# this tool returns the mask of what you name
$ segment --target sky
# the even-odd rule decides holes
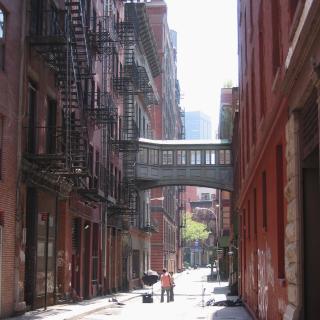
[[[177,58],[178,78],[180,85],[182,98],[181,105],[186,111],[202,111],[211,118],[214,136],[217,130],[218,124],[220,93],[221,89],[227,81],[232,81],[233,87],[238,85],[237,28],[237,0],[165,0],[168,7],[168,18],[169,28],[177,31]]]

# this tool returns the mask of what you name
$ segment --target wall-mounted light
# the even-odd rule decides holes
[[[87,230],[88,229],[90,225],[87,223],[84,225],[84,229]]]

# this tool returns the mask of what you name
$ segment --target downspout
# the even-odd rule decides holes
[[[20,282],[24,280],[20,278],[20,261],[25,267],[25,251],[23,251],[21,247],[25,245],[26,231],[23,225],[23,215],[20,211],[20,186],[22,171],[22,123],[23,115],[24,95],[25,63],[25,49],[26,27],[26,18],[27,10],[26,1],[21,1],[21,21],[20,54],[19,83],[19,94],[17,128],[17,174],[16,197],[16,244],[15,271],[15,300],[14,311],[17,313],[25,312],[26,308],[26,304],[24,300],[24,296],[20,296],[19,287],[20,289]]]

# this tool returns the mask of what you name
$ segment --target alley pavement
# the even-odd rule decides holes
[[[214,299],[214,302],[228,300],[236,300],[238,297],[228,297],[228,283],[224,282],[207,282],[206,277],[210,270],[204,269],[185,271],[174,276],[176,285],[175,290],[175,301],[171,303],[160,303],[160,282],[156,283],[153,287],[153,303],[147,304],[142,304],[142,295],[145,293],[151,293],[151,288],[147,287],[143,289],[136,290],[126,293],[119,293],[76,303],[64,304],[49,306],[46,310],[40,309],[30,311],[20,316],[9,318],[9,320],[49,319],[53,320],[100,319],[149,319],[152,314],[152,320],[166,318],[169,320],[174,319],[184,319],[231,320],[252,320],[246,309],[242,306],[233,307],[217,306],[207,306],[207,302]]]

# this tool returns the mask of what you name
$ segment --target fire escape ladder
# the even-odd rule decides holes
[[[83,84],[84,80],[92,77],[84,18],[81,0],[65,0],[65,10],[61,10],[52,5],[47,11],[45,5],[40,9],[36,6],[31,7],[31,23],[29,40],[30,44],[44,59],[49,68],[55,72],[56,84],[60,91],[60,97],[62,105],[62,122],[60,126],[41,128],[47,132],[47,136],[53,135],[49,139],[54,147],[44,153],[34,155],[34,160],[42,171],[46,171],[51,174],[66,177],[71,181],[75,180],[88,174],[88,134],[87,121],[84,113]]]

